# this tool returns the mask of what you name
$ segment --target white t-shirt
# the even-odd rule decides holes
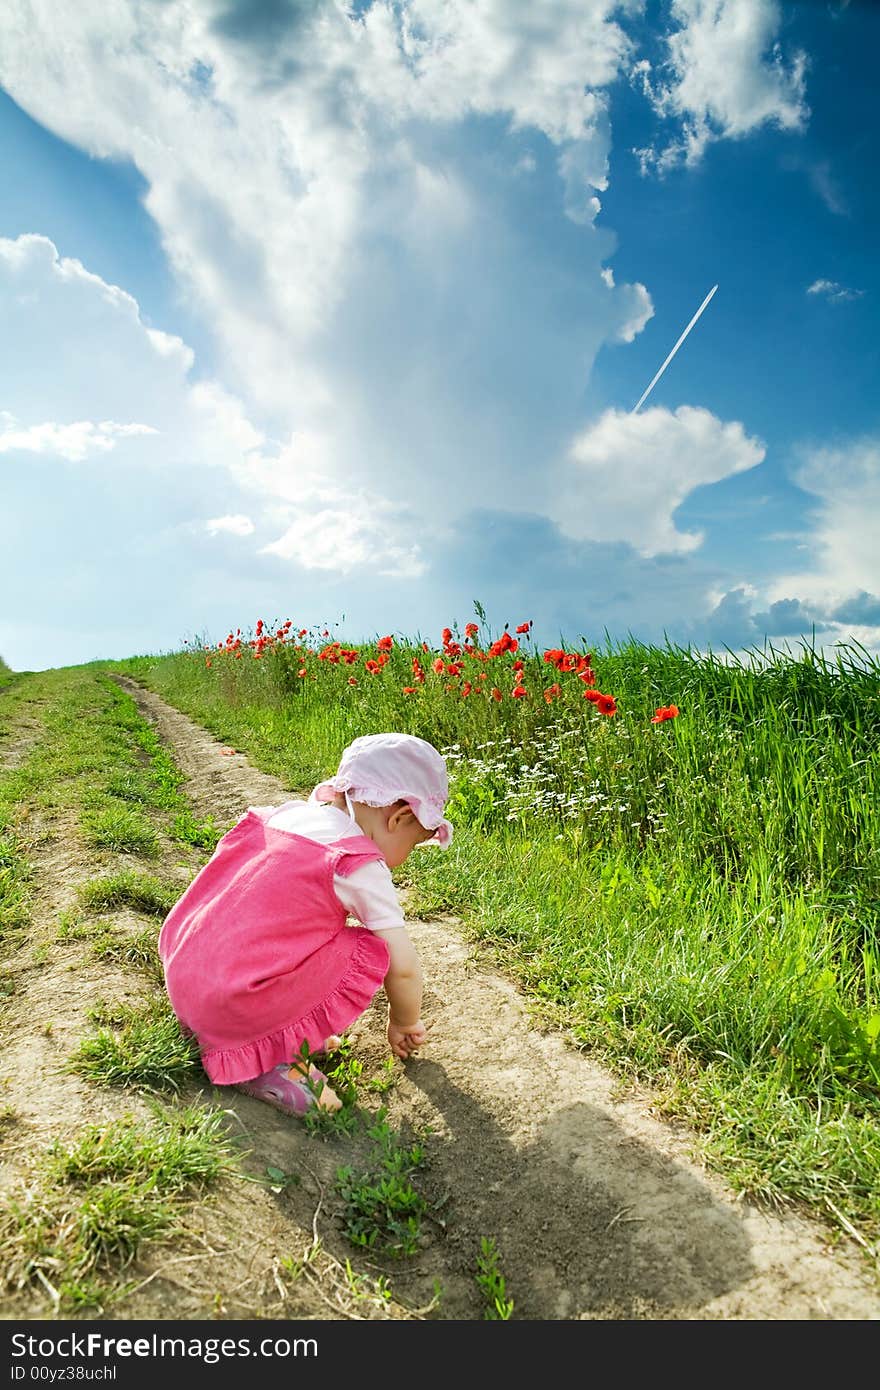
[[[333,874],[334,891],[349,915],[369,930],[406,926],[405,919],[389,868],[384,861],[377,860],[361,865],[346,876]],[[274,829],[296,834],[324,845],[364,833],[348,813],[328,804],[293,800],[274,808],[266,823]]]

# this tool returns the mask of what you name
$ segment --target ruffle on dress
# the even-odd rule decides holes
[[[294,1023],[242,1045],[226,1048],[208,1048],[201,1052],[202,1066],[211,1081],[219,1085],[231,1085],[254,1078],[283,1063],[292,1063],[297,1057],[302,1043],[306,1042],[311,1052],[320,1052],[328,1036],[344,1033],[367,1009],[383,983],[389,964],[389,953],[387,943],[366,928],[346,927],[345,932],[357,932],[359,939],[351,955],[346,973],[333,990],[318,1004]]]

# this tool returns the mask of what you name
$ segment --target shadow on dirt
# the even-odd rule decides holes
[[[507,1279],[518,1317],[534,1319],[632,1317],[654,1308],[654,1316],[687,1316],[682,1309],[699,1307],[751,1278],[753,1272],[748,1239],[735,1213],[717,1202],[709,1190],[676,1162],[621,1131],[614,1121],[591,1104],[577,1103],[550,1114],[528,1148],[514,1147],[488,1111],[448,1079],[442,1067],[426,1059],[409,1063],[407,1074],[442,1116],[451,1136],[445,1143],[432,1146],[432,1169],[449,1177],[448,1240],[455,1243],[467,1232],[482,1232],[495,1237]],[[460,1175],[473,1174],[473,1181],[463,1186]],[[446,1299],[446,1316],[457,1316]]]

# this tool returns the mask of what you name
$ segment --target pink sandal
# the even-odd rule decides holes
[[[315,1066],[310,1067],[308,1080],[304,1076],[297,1079],[290,1078],[288,1064],[282,1064],[259,1076],[236,1085],[235,1089],[270,1105],[285,1114],[300,1116],[317,1103],[316,1089],[327,1081],[327,1077]]]

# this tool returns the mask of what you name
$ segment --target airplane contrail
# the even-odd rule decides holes
[[[637,412],[679,348],[705,309],[718,287],[717,283],[712,288],[682,333],[672,349],[631,412],[632,415]]]

